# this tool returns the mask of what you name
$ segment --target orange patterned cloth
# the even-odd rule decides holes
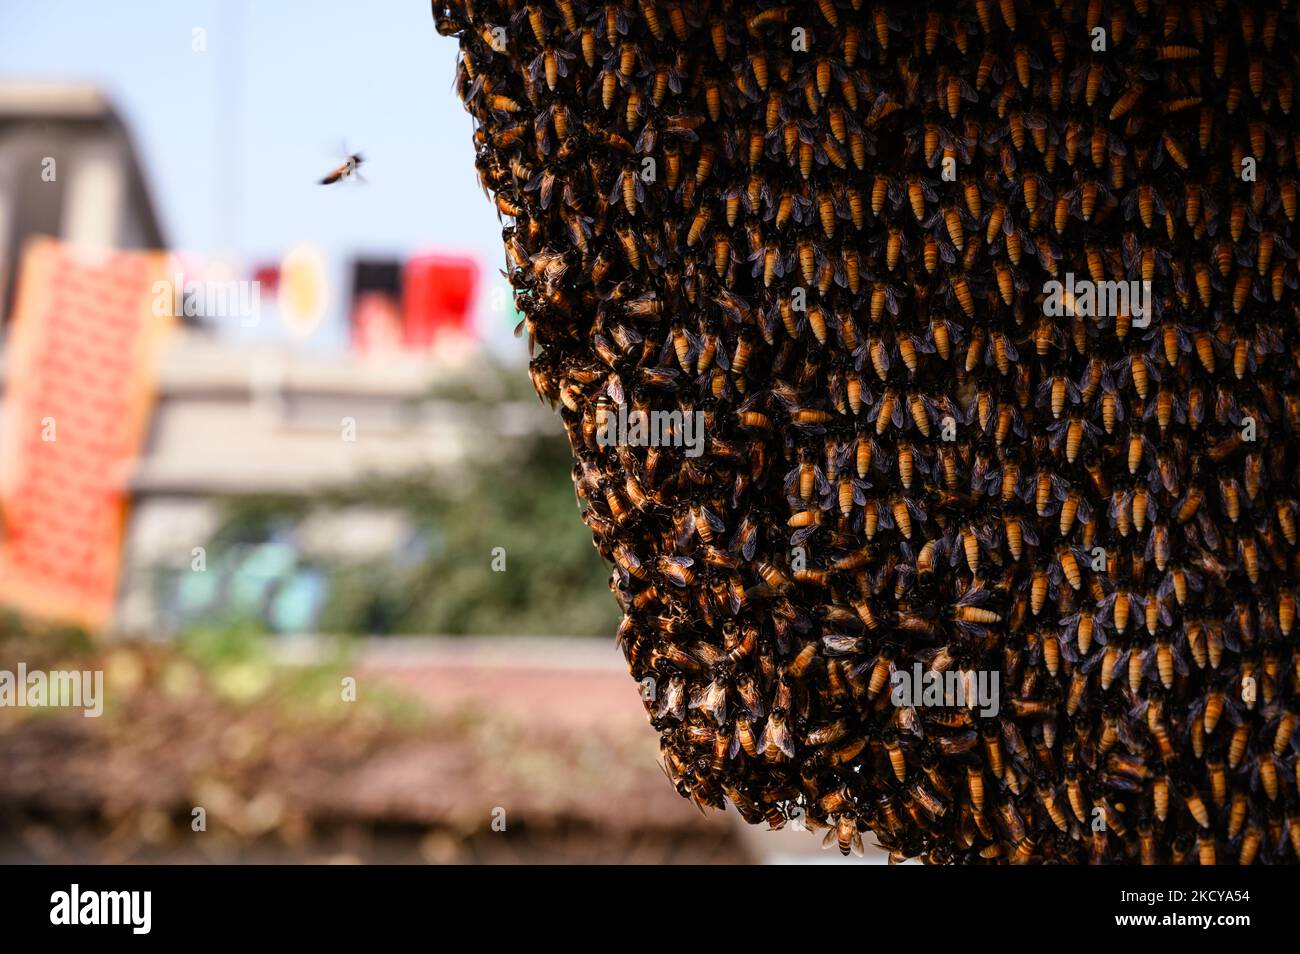
[[[0,468],[0,602],[31,616],[75,623],[97,631],[112,622],[127,502],[126,483],[147,431],[154,398],[159,349],[174,318],[155,315],[156,282],[166,280],[166,253],[107,251],[92,258],[54,239],[39,238],[26,245],[9,339]]]

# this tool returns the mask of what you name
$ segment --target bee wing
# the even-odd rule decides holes
[[[795,547],[799,546],[815,534],[820,527],[816,523],[796,530],[790,537],[790,546]]]
[[[866,482],[859,479],[854,479],[852,483],[853,489],[853,500],[854,504],[860,507],[865,506],[867,499],[866,490],[868,486]]]
[[[1134,751],[1140,751],[1143,746],[1149,744],[1143,731],[1134,727],[1139,724],[1134,719],[1120,718],[1117,723],[1120,740]]]
[[[1103,651],[1097,651],[1087,658],[1082,665],[1081,668],[1084,673],[1090,674],[1097,669],[1105,655]]]
[[[1160,623],[1166,626],[1172,626],[1173,622],[1173,615],[1171,609],[1167,600],[1162,599],[1155,597],[1158,612],[1158,616]]]
[[[676,351],[675,350],[674,334],[671,333],[665,337],[664,342],[659,351],[658,356],[658,362],[662,365],[666,365],[675,358]]]
[[[709,527],[716,533],[721,533],[725,531],[725,524],[723,520],[706,507],[701,507],[700,511]]]
[[[546,52],[544,51],[537,54],[530,62],[528,68],[528,74],[531,81],[536,84],[540,79],[544,69]]]
[[[1058,640],[1059,648],[1062,656],[1072,663],[1077,663],[1082,658],[1078,650],[1076,641],[1068,638],[1062,638]]]

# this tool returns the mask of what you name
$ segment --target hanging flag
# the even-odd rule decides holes
[[[253,281],[257,282],[264,295],[277,295],[280,275],[279,264],[261,263],[252,270]]]
[[[306,339],[316,332],[324,317],[329,301],[329,294],[324,255],[316,247],[308,244],[301,244],[287,251],[279,267],[277,291],[283,325],[292,336]]]
[[[0,602],[34,617],[75,623],[95,631],[111,623],[119,571],[129,475],[147,432],[154,401],[158,356],[166,332],[174,323],[166,253],[106,251],[92,259],[54,239],[40,238],[27,243],[9,339],[0,468]]]
[[[471,258],[425,255],[412,258],[406,264],[403,285],[403,318],[404,342],[408,348],[428,348],[439,334],[451,331],[466,335],[472,334],[472,306],[477,280],[477,265]]]
[[[356,259],[352,266],[352,297],[349,317],[354,347],[364,353],[397,351],[403,347],[402,317],[400,305],[402,294],[402,264],[394,259]]]

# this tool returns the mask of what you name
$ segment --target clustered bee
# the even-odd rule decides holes
[[[475,121],[476,169],[503,216],[509,278],[532,346],[535,389],[560,410],[572,446],[577,497],[624,613],[617,639],[638,682],[673,785],[701,808],[735,807],[748,823],[806,823],[848,854],[869,834],[894,856],[938,862],[1295,863],[1300,855],[1300,654],[1295,653],[1300,386],[1296,243],[1300,134],[1292,118],[1300,28],[1293,3],[1132,0],[964,0],[945,4],[720,0],[523,3],[516,0],[435,1],[438,30],[460,37],[457,90]],[[895,704],[894,673],[997,674],[999,710]],[[603,416],[619,410],[700,415],[706,443],[698,456],[675,443],[606,446],[599,437]],[[1094,282],[1150,282],[1150,308],[1051,315],[1045,284],[1069,276]]]

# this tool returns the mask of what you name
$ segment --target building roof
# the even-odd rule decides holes
[[[77,83],[26,81],[2,81],[0,85],[0,118],[55,118],[110,121],[118,120],[106,95],[94,84]]]
[[[164,248],[166,244],[140,161],[128,128],[105,92],[93,84],[61,81],[17,80],[0,80],[0,131],[8,123],[89,124],[101,126],[124,145],[127,158],[129,195],[132,212],[138,216],[145,247]]]

